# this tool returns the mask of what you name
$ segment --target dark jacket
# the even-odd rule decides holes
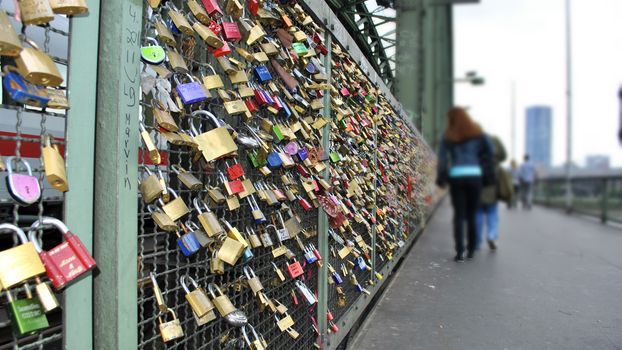
[[[492,143],[494,149],[493,154],[495,177],[496,180],[495,183],[490,185],[483,188],[481,196],[481,204],[494,204],[499,199],[498,190],[499,186],[498,181],[501,175],[503,175],[499,173],[504,170],[501,169],[501,163],[506,160],[507,154],[505,149],[500,139],[495,136],[489,136]]]
[[[481,170],[481,175],[484,185],[488,185],[494,182],[494,165],[492,159],[493,151],[493,147],[489,139],[485,135],[477,138],[472,139],[459,143],[454,143],[445,139],[441,143],[438,154],[437,185],[444,187],[449,181],[452,168],[459,167],[479,167]]]

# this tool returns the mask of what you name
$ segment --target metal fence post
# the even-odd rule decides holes
[[[138,201],[137,194],[138,143],[139,139],[138,124],[140,89],[140,38],[143,14],[143,0],[102,0],[99,51],[99,66],[95,171],[95,255],[100,267],[100,272],[94,283],[94,349],[137,349],[137,222],[136,217]]]
[[[72,106],[68,113],[66,128],[66,137],[68,141],[67,160],[67,175],[72,189],[65,194],[65,221],[69,228],[78,235],[88,250],[92,252],[93,242],[94,169],[96,100],[97,92],[97,65],[99,28],[99,0],[89,0],[87,4],[89,8],[89,14],[85,16],[76,16],[71,19],[71,33],[69,51],[68,93]],[[93,349],[93,277],[88,276],[65,291],[64,324],[64,349]]]
[[[603,224],[607,223],[608,219],[608,189],[609,179],[607,178],[603,178],[602,181],[601,205],[601,220]]]
[[[318,285],[318,298],[317,319],[320,336],[321,347],[323,347],[326,339],[328,328],[328,324],[326,316],[328,308],[328,264],[324,264],[319,268]],[[328,240],[328,231],[329,227],[327,213],[323,210],[319,210],[318,221],[318,244],[320,255],[327,258],[330,256]],[[327,80],[327,84],[331,84],[332,74],[332,39],[330,30],[326,30],[324,34],[325,44],[327,48],[328,54],[324,56],[324,66],[326,70]],[[323,116],[331,120],[331,98],[330,91],[326,91],[323,98]],[[330,122],[329,125],[323,128],[322,133],[322,148],[328,151],[330,146]],[[323,179],[330,181],[329,164],[327,168],[324,172]]]

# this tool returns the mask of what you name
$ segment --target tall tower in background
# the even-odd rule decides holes
[[[526,132],[525,153],[530,155],[531,160],[538,166],[547,168],[551,167],[552,130],[552,109],[548,106],[532,106],[527,108],[526,113]]]

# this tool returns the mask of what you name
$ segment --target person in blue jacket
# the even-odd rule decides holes
[[[495,183],[493,155],[493,147],[489,139],[478,124],[473,121],[464,108],[454,107],[448,111],[448,124],[443,136],[438,153],[437,185],[445,187],[449,184],[451,201],[454,209],[453,227],[456,253],[454,260],[458,262],[464,262],[465,242],[465,231],[464,226],[466,222],[467,242],[467,258],[473,258],[476,246],[476,213],[479,203],[482,187]]]

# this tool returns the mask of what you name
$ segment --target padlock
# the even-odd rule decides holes
[[[212,124],[215,128],[200,135],[194,138],[198,145],[199,150],[201,151],[206,161],[210,162],[217,159],[231,155],[237,151],[238,147],[225,126],[211,113],[203,110],[199,110],[192,113],[193,118],[200,115],[208,117]]]
[[[153,164],[158,165],[162,162],[161,156],[152,138],[150,132],[146,128],[143,122],[141,120],[139,123],[139,130],[141,134],[141,138],[147,150],[149,158]]]
[[[224,262],[232,266],[234,266],[242,255],[243,255],[246,248],[241,242],[236,240],[229,237],[225,237],[223,241],[222,246],[218,250],[217,257]]]
[[[260,238],[257,234],[252,227],[248,226],[246,227],[247,239],[251,247],[254,248],[262,247],[264,245],[263,244]]]
[[[256,78],[262,83],[272,80],[272,77],[266,66],[262,64],[255,67],[253,71]]]
[[[250,266],[245,266],[243,270],[246,277],[248,281],[248,284],[252,291],[255,295],[261,292],[264,288],[261,282],[253,270]]]
[[[185,297],[189,304],[193,312],[200,318],[213,311],[215,307],[212,303],[203,289],[199,287],[197,283],[194,279],[187,275],[182,275],[180,278],[180,283],[185,292]],[[188,279],[194,288],[191,292],[186,282]]]
[[[277,325],[279,329],[283,332],[287,332],[290,336],[294,340],[298,338],[300,335],[297,331],[292,328],[295,322],[294,321],[291,315],[286,314],[284,318],[279,320],[276,314],[275,317],[276,321],[277,319]]]
[[[190,211],[183,199],[179,197],[175,191],[170,188],[167,188],[168,192],[172,194],[174,198],[172,201],[163,205],[162,209],[167,216],[169,216],[172,221],[176,221],[189,213]]]
[[[45,267],[47,275],[53,285],[57,290],[63,288],[69,283],[76,280],[95,268],[96,264],[90,253],[83,244],[78,236],[70,232],[66,225],[61,221],[57,219],[49,217],[44,217],[32,224],[29,233],[29,238],[37,251]],[[50,225],[61,231],[65,241],[48,251],[43,251],[39,245],[36,235],[40,225]]]
[[[61,306],[55,294],[49,285],[41,280],[40,277],[36,276],[35,281],[36,284],[35,289],[36,293],[44,313],[49,313],[55,310]]]
[[[168,215],[161,211],[161,209],[153,205],[147,205],[147,209],[151,215],[151,217],[154,222],[161,229],[168,232],[174,232],[178,229],[177,225]]]
[[[210,210],[206,203],[202,201],[198,198],[193,199],[193,204],[197,212],[199,221],[209,237],[220,236],[226,233],[215,214]],[[201,205],[205,211],[204,213],[201,207]]]
[[[144,62],[149,64],[158,65],[165,61],[166,57],[166,53],[163,47],[159,45],[158,41],[154,38],[150,37],[146,37],[145,39],[149,45],[141,47],[141,58]]]
[[[157,36],[160,41],[174,48],[177,44],[173,35],[166,25],[163,20],[159,14],[154,14],[153,18]]]
[[[0,56],[7,56],[14,57],[18,56],[23,48],[20,41],[18,36],[13,27],[7,14],[4,10],[0,10]]]
[[[152,272],[149,273],[149,274],[151,282],[153,289],[153,293],[155,297],[157,306],[159,311],[162,312],[167,312],[168,308],[165,302],[163,293],[162,292],[157,282],[156,275]]]
[[[46,178],[49,184],[54,188],[62,192],[69,191],[64,160],[60,153],[58,148],[55,144],[53,147],[51,143],[52,137],[50,134],[44,136],[44,141],[45,145],[42,149],[42,154]]]
[[[304,282],[300,280],[295,280],[295,284],[298,289],[303,296],[308,305],[313,305],[318,302],[317,298],[315,296],[312,291],[308,288]]]
[[[242,26],[244,33],[244,38],[246,45],[250,46],[254,44],[265,37],[266,34],[262,27],[251,20],[247,18],[240,18],[239,21]]]
[[[44,108],[49,104],[50,98],[45,94],[45,90],[40,86],[27,82],[20,74],[17,68],[13,66],[5,66],[3,70],[4,74],[3,81],[3,86],[13,100],[20,103],[35,107]]]
[[[215,57],[220,57],[225,56],[230,54],[232,50],[227,41],[223,41],[223,45],[219,48],[214,49],[212,48],[208,48],[208,52],[209,52]],[[223,39],[219,37],[219,39],[221,39],[222,40]]]
[[[227,14],[228,14],[234,18],[238,19],[239,18],[243,15],[244,9],[242,5],[239,0],[227,0],[225,6],[225,10]]]
[[[170,113],[161,101],[157,99],[153,99],[151,102],[152,106],[152,112],[155,118],[157,125],[167,131],[172,132],[178,132],[179,128],[176,122],[173,118]]]
[[[308,48],[301,42],[296,42],[292,44],[292,48],[296,54],[300,57],[307,55],[309,52]]]
[[[184,224],[181,224],[182,229],[184,230],[184,234],[182,235],[179,234],[179,231],[176,231],[177,238],[177,244],[181,251],[185,256],[190,256],[196,253],[201,247],[201,246],[194,233],[195,232],[189,232],[187,228]]]
[[[226,41],[233,42],[237,42],[241,39],[241,35],[240,30],[237,23],[233,21],[227,21],[223,20],[221,23],[222,33],[223,36]]]
[[[268,167],[271,169],[277,169],[281,167],[282,165],[282,161],[279,155],[276,151],[273,151],[268,154],[267,159]]]
[[[244,251],[241,257],[242,263],[245,264],[249,262],[254,256],[254,255],[250,247],[247,247]]]
[[[50,5],[49,1],[39,0],[21,0],[18,2],[19,8],[19,12],[21,16],[21,21],[26,25],[42,25],[48,23],[54,19],[54,14]]]
[[[161,183],[157,176],[150,171],[148,167],[143,167],[148,176],[140,182],[139,187],[140,192],[143,199],[146,203],[151,203],[160,197],[164,190],[164,188]]]
[[[176,164],[171,166],[171,170],[176,174],[178,178],[189,190],[194,191],[200,191],[203,187],[203,183],[198,179],[194,175],[183,168],[179,165]]]
[[[233,72],[229,73],[227,73],[230,81],[233,84],[243,84],[248,82],[248,77],[245,71],[243,70],[234,70]]]
[[[304,271],[301,265],[298,261],[296,261],[291,264],[287,263],[287,271],[291,278],[294,279],[304,274]]]
[[[224,84],[220,76],[215,72],[214,68],[210,65],[205,65],[211,69],[212,73],[211,75],[201,75],[202,77],[203,83],[205,87],[209,90],[214,89],[220,89],[224,87]]]
[[[215,283],[209,283],[208,286],[208,290],[213,303],[221,316],[231,325],[237,327],[242,327],[247,324],[248,320],[245,314],[234,306],[231,301],[226,294],[225,295]]]
[[[223,12],[218,4],[217,0],[202,0],[202,3],[205,8],[205,9],[210,17],[215,19],[220,18],[223,14]]]
[[[266,348],[262,342],[262,338],[257,332],[253,326],[249,324],[246,324],[242,329],[242,334],[245,341],[249,348],[249,349],[254,350],[265,350]],[[250,338],[247,331],[248,327],[251,331],[253,337],[252,341]]]
[[[217,250],[213,250],[212,256],[210,260],[210,271],[212,274],[219,275],[223,275],[225,271],[225,267],[224,263],[217,255]]]
[[[207,25],[209,24],[211,20],[204,7],[197,2],[197,0],[188,0],[187,5],[191,12],[193,16],[201,22],[202,24]],[[196,27],[195,30],[196,32]]]
[[[343,279],[341,275],[329,264],[328,268],[330,275],[331,273],[332,280],[333,280],[335,284],[339,285],[343,283]]]
[[[24,41],[32,47],[24,47],[15,60],[16,65],[21,75],[29,82],[33,84],[56,87],[62,84],[63,78],[56,65],[50,57],[45,53],[39,50],[37,45],[31,40],[26,37]]]
[[[3,268],[0,271],[0,286],[9,289],[19,283],[40,275],[45,272],[45,268],[37,253],[33,244],[29,242],[24,232],[18,227],[8,223],[0,224],[0,232],[10,232],[17,235],[20,245],[1,251],[0,252],[0,264]]]
[[[247,201],[248,201],[252,216],[253,216],[256,225],[257,224],[262,224],[266,222],[267,221],[263,213],[257,203],[254,197],[255,196],[249,195],[251,196],[246,197]]]
[[[208,247],[208,246],[212,241],[207,235],[197,224],[190,220],[189,220],[185,222],[185,226],[189,229],[188,230],[192,232],[201,246],[202,247]]]
[[[183,57],[174,49],[169,49],[166,53],[170,67],[175,72],[185,74],[189,74],[189,70]]]
[[[162,313],[158,315],[159,329],[162,339],[165,343],[184,337],[184,333],[180,322],[175,313],[172,309],[168,309],[167,313],[172,315],[173,319],[167,322],[163,322],[162,317]]]
[[[220,37],[208,26],[197,21],[192,21],[192,27],[199,35],[209,46],[215,49],[223,48],[224,43]]]
[[[298,202],[306,212],[307,211],[314,209],[310,202],[306,199],[299,196],[297,196]]]
[[[236,70],[235,69],[227,57],[217,57],[216,60],[223,71],[228,74],[233,72]]]
[[[277,278],[281,283],[286,281],[284,280],[286,280],[284,275],[280,268],[273,262],[270,263],[273,265],[273,270],[275,271]]]
[[[43,88],[42,91],[43,95],[49,99],[47,107],[54,109],[64,109],[66,110],[70,108],[70,105],[66,95],[66,90],[61,89],[49,88]]]
[[[88,7],[85,0],[49,0],[49,2],[53,12],[57,14],[61,14],[70,16],[73,15],[83,14],[88,12]]]
[[[190,81],[185,83],[181,83],[177,76],[178,75],[173,75],[176,86],[176,91],[178,95],[181,99],[184,105],[187,105],[203,101],[207,99],[207,96],[200,83],[196,79],[196,78],[189,74],[184,75],[190,79]]]
[[[304,256],[307,263],[308,264],[312,264],[318,261],[317,257],[313,254],[314,253],[307,248],[309,247],[304,247]]]
[[[186,35],[193,35],[194,33],[192,27],[186,18],[176,7],[173,2],[169,1],[165,3],[165,8],[169,9],[168,14],[169,18],[171,19],[175,27],[181,32]]]
[[[47,318],[38,298],[37,297],[33,297],[29,287],[26,283],[25,288],[27,299],[13,299],[11,292],[7,287],[6,292],[7,298],[8,300],[7,309],[14,333],[19,337],[36,333],[36,332],[49,327],[49,324]]]
[[[38,179],[32,175],[32,171],[28,162],[24,158],[6,157],[7,174],[6,181],[8,191],[11,196],[19,205],[28,206],[38,202],[41,196],[41,190]],[[17,165],[21,163],[26,167],[27,174],[14,173],[13,166],[14,160]]]

